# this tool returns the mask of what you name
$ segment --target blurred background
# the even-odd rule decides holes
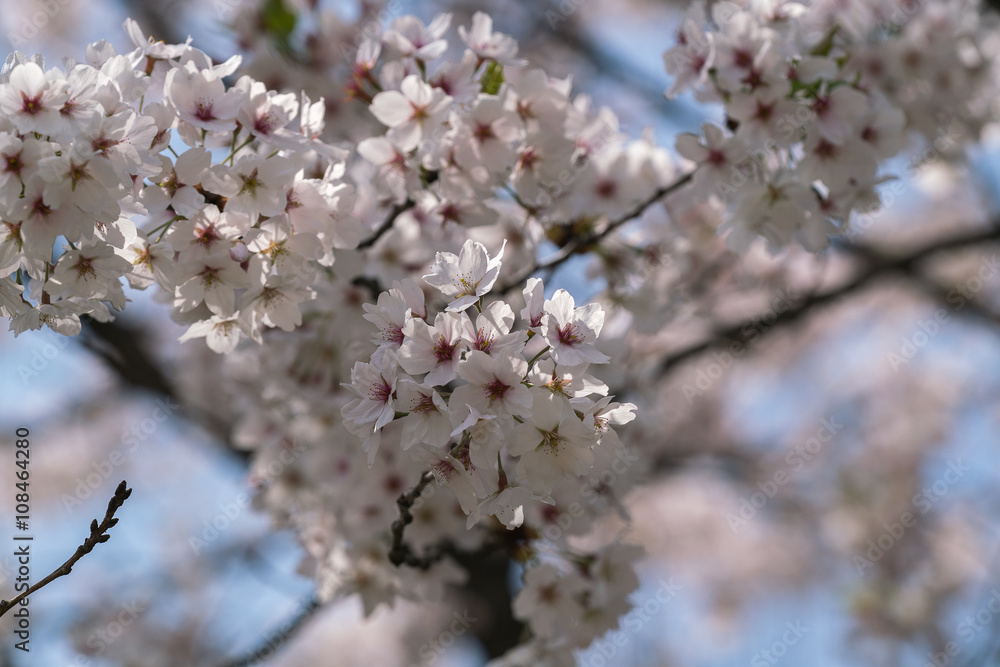
[[[647,267],[672,293],[663,322],[638,323],[631,345],[654,351],[661,364],[642,377],[657,398],[621,436],[643,456],[642,483],[624,499],[633,521],[628,535],[648,551],[635,601],[645,612],[626,628],[625,646],[596,646],[578,657],[581,665],[985,665],[1000,665],[1000,428],[1000,267],[997,263],[999,162],[995,134],[963,156],[919,147],[885,167],[900,177],[882,211],[859,221],[859,234],[818,256],[794,249],[772,256],[759,244],[739,258],[715,238],[715,222],[697,208],[669,212],[686,239],[661,245]],[[31,653],[16,651],[9,635],[0,646],[0,664],[16,667],[226,665],[263,646],[267,665],[485,665],[491,654],[488,623],[445,647],[435,642],[460,606],[398,603],[364,619],[360,601],[352,597],[312,610],[313,581],[297,571],[304,552],[295,537],[253,506],[247,453],[234,445],[234,410],[218,403],[219,359],[199,342],[178,344],[182,331],[150,293],[130,291],[131,307],[112,325],[87,324],[79,339],[66,339],[47,331],[1,336],[0,479],[12,480],[14,429],[31,429],[33,576],[50,572],[72,554],[123,478],[135,489],[110,540],[78,563],[72,574],[33,596]],[[64,56],[82,60],[86,44],[104,38],[122,52],[132,48],[120,24],[132,16],[146,33],[172,44],[188,38],[217,60],[244,53],[243,70],[275,88],[302,89],[326,97],[334,136],[339,115],[360,113],[342,94],[357,35],[409,12],[428,22],[440,11],[454,12],[453,26],[468,25],[475,10],[493,14],[495,29],[515,36],[523,56],[615,112],[632,138],[647,132],[671,150],[675,135],[720,118],[719,109],[684,96],[668,102],[662,52],[672,45],[685,3],[630,0],[431,2],[204,1],[0,0],[0,43],[60,62]],[[619,286],[614,272],[581,259],[560,269],[546,287],[565,287],[580,297],[609,292],[623,303],[642,297]],[[8,598],[15,566],[11,548],[0,547],[0,587]],[[0,501],[1,537],[11,534],[13,500]],[[299,631],[272,652],[267,639],[292,625]],[[278,16],[297,17],[291,32],[274,28]],[[726,353],[732,340],[742,341],[737,356]]]

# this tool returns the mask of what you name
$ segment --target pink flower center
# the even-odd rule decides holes
[[[437,408],[434,404],[432,395],[425,395],[421,394],[419,398],[414,401],[410,411],[416,413],[424,415],[434,412],[438,412]]]
[[[400,326],[396,325],[392,325],[381,330],[381,336],[383,340],[397,345],[401,345],[404,339],[404,334],[403,334]]]
[[[102,135],[99,137],[92,140],[92,147],[94,151],[106,155],[108,149],[115,146],[121,142],[118,140],[111,139]]]
[[[456,345],[448,342],[444,336],[440,336],[433,348],[433,354],[439,363],[447,362],[452,360],[454,356],[454,352]]]
[[[743,69],[749,69],[752,67],[754,59],[752,53],[745,49],[739,49],[734,51],[733,56],[733,64],[737,67]]]
[[[221,237],[215,228],[214,223],[211,223],[205,227],[200,229],[196,228],[195,233],[195,243],[200,246],[207,249],[211,247],[215,243],[221,239]]]
[[[387,384],[383,381],[373,384],[368,393],[369,399],[381,403],[387,403],[392,391],[391,387]]]
[[[511,387],[498,378],[496,376],[485,386],[486,394],[491,405],[496,400],[502,399],[510,388]]]
[[[483,328],[478,328],[476,335],[476,348],[484,352],[489,353],[493,342],[493,336],[486,334]]]
[[[761,71],[751,66],[748,73],[742,80],[743,83],[749,86],[751,90],[755,90],[764,83],[764,78]]]
[[[558,339],[560,343],[568,346],[572,346],[584,342],[585,338],[577,326],[573,323],[568,323],[558,330]]]
[[[603,199],[609,199],[613,198],[617,190],[617,185],[615,181],[608,179],[606,179],[599,182],[595,189],[596,194]]]
[[[39,196],[34,203],[32,207],[32,211],[36,214],[42,217],[46,217],[52,213],[52,209],[44,203],[43,197]]]
[[[476,139],[481,143],[494,138],[495,136],[492,126],[489,124],[477,124],[473,134]]]
[[[25,93],[21,92],[22,102],[22,111],[30,115],[35,115],[45,109],[41,103],[41,93],[33,97],[28,97]]]
[[[400,493],[403,489],[404,483],[402,478],[396,474],[391,474],[385,478],[383,485],[387,492],[394,495]]]
[[[458,208],[452,203],[447,203],[439,212],[443,219],[452,221],[458,223],[460,222],[460,214]]]
[[[76,264],[73,268],[75,269],[81,277],[97,275],[93,265],[92,258],[90,258],[80,255]]]
[[[254,129],[257,134],[265,135],[269,135],[272,131],[274,123],[269,112],[268,111],[255,119],[254,125]]]
[[[814,152],[817,157],[824,159],[831,159],[835,158],[838,151],[837,146],[825,139],[822,139],[817,145]]]
[[[830,109],[830,100],[829,96],[817,96],[813,106],[815,113],[820,117],[825,117]]]
[[[758,120],[765,123],[770,120],[776,103],[766,104],[758,101],[756,111],[754,117]]]
[[[6,156],[4,163],[4,171],[8,173],[18,174],[19,175],[24,166],[22,161],[20,151],[16,155]]]
[[[433,470],[435,475],[438,479],[449,480],[455,470],[454,464],[447,460],[442,460],[433,466]]]
[[[214,115],[212,103],[204,100],[198,100],[196,103],[196,108],[194,113],[194,117],[202,121],[211,121],[217,119]]]
[[[199,275],[201,277],[202,281],[205,286],[210,286],[217,282],[219,278],[219,269],[217,268],[206,266]]]
[[[521,167],[526,170],[531,169],[539,162],[539,155],[533,150],[535,149],[529,147],[521,153],[520,160]]]
[[[727,161],[723,151],[716,149],[710,149],[707,157],[706,162],[714,167],[721,167],[725,165]]]

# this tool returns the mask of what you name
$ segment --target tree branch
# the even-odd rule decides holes
[[[411,510],[414,503],[434,477],[430,471],[425,471],[416,485],[402,494],[397,500],[397,505],[399,509],[399,518],[394,521],[391,526],[392,542],[388,556],[393,565],[398,566],[405,564],[426,570],[433,561],[420,558],[413,554],[411,548],[403,540],[405,527],[413,521]]]
[[[953,304],[948,300],[953,294],[953,288],[940,282],[912,265],[907,265],[900,269],[912,279],[916,286],[932,298],[950,308]],[[971,297],[967,298],[963,297],[961,308],[966,310],[966,315],[980,319],[987,323],[995,325],[1000,324],[1000,312],[981,302]],[[872,247],[858,244],[853,244],[845,247],[848,251],[864,257],[870,261],[885,261],[886,257],[882,252]]]
[[[859,290],[885,275],[900,272],[913,274],[913,266],[938,253],[972,247],[982,243],[1000,241],[1000,225],[994,225],[987,228],[940,240],[903,255],[893,256],[877,254],[869,250],[870,261],[866,267],[845,283],[828,291],[811,295],[802,302],[778,315],[766,331],[773,331],[781,326],[793,323],[815,309],[821,307]],[[735,325],[716,330],[710,337],[662,359],[657,366],[656,375],[663,376],[683,361],[715,347],[736,342],[746,346],[753,332],[760,336],[767,332],[756,331],[755,324],[760,318],[740,322]],[[748,327],[752,333],[743,333]]]
[[[572,255],[605,238],[612,232],[627,223],[641,216],[647,209],[658,201],[686,185],[692,179],[692,173],[687,173],[672,183],[657,189],[649,196],[618,217],[607,223],[601,231],[574,238],[561,247],[558,251],[544,260],[538,262],[515,278],[497,289],[497,293],[504,294],[517,287],[521,286],[527,278],[538,271],[554,269],[569,259]]]
[[[288,642],[315,614],[323,605],[317,598],[312,597],[301,609],[298,615],[285,622],[253,649],[234,661],[226,663],[223,667],[249,667],[260,664],[263,659],[271,656]]]
[[[399,215],[415,206],[415,201],[408,199],[404,203],[394,205],[385,219],[373,234],[359,243],[357,250],[363,250],[372,247],[381,237],[391,229],[396,219]]]
[[[90,534],[84,542],[68,560],[50,574],[11,600],[0,600],[0,617],[31,594],[60,577],[70,574],[72,568],[82,557],[91,552],[96,545],[107,541],[111,537],[108,533],[109,529],[118,523],[118,519],[113,516],[131,494],[132,489],[128,488],[124,479],[117,488],[114,495],[110,501],[103,521],[99,525],[96,519],[92,521],[90,528]]]

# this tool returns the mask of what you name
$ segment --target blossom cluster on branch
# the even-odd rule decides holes
[[[998,88],[992,64],[997,42],[980,22],[976,5],[966,2],[824,2],[804,3],[769,0],[744,6],[731,2],[714,2],[709,16],[703,2],[694,2],[686,12],[676,45],[664,53],[665,67],[675,77],[669,96],[692,88],[700,101],[722,103],[726,116],[725,127],[706,122],[701,135],[681,134],[677,139],[677,152],[697,164],[693,189],[701,199],[714,198],[726,211],[722,228],[732,249],[744,250],[760,236],[774,249],[796,241],[813,252],[825,248],[830,237],[849,232],[852,213],[878,208],[878,185],[893,177],[879,174],[879,166],[909,145],[908,135],[917,133],[943,157],[955,156],[994,117]]]
[[[586,541],[600,519],[630,520],[621,499],[646,470],[614,430],[660,400],[655,389],[631,402],[613,402],[612,387],[637,392],[660,348],[640,333],[662,329],[674,304],[677,273],[703,259],[677,218],[718,216],[730,246],[744,250],[760,235],[775,249],[796,242],[816,252],[877,199],[881,164],[904,149],[915,130],[945,155],[958,154],[993,116],[992,49],[969,3],[929,0],[907,14],[893,3],[810,3],[757,1],[692,6],[665,60],[675,94],[693,87],[699,99],[723,104],[727,123],[678,137],[676,150],[696,168],[685,175],[650,135],[629,140],[614,113],[519,58],[518,43],[478,12],[450,38],[452,16],[394,18],[387,31],[362,39],[348,66],[343,104],[300,92],[317,72],[288,73],[300,90],[277,92],[241,69],[239,56],[218,64],[189,43],[169,45],[146,38],[134,22],[125,23],[135,49],[120,55],[104,41],[89,46],[85,61],[47,70],[39,57],[11,56],[0,76],[0,307],[15,333],[44,326],[76,335],[83,315],[105,322],[127,305],[122,279],[138,290],[153,286],[174,320],[188,327],[181,340],[204,338],[225,381],[208,400],[231,410],[235,445],[253,451],[249,475],[258,508],[295,533],[306,553],[300,570],[316,580],[321,601],[359,594],[367,613],[398,598],[435,601],[468,576],[453,556],[500,550],[525,569],[511,610],[529,629],[523,643],[494,665],[571,665],[574,652],[617,625],[636,586],[640,548],[615,540]],[[608,288],[582,306],[565,289],[549,294],[535,272],[590,253]],[[950,127],[947,146],[935,140],[943,122]],[[255,31],[261,22],[237,21],[236,30]],[[311,40],[315,49],[331,49],[332,38]]]

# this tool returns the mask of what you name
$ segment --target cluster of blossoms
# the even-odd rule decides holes
[[[276,94],[245,75],[228,89],[222,80],[238,69],[239,56],[215,66],[207,55],[187,44],[170,46],[147,40],[131,20],[125,26],[137,48],[121,55],[103,41],[87,48],[87,61],[45,71],[43,61],[15,54],[8,59],[0,84],[0,152],[2,156],[0,308],[16,333],[46,325],[63,334],[77,334],[82,314],[104,321],[126,305],[121,278],[139,289],[158,284],[178,321],[191,325],[185,337],[207,336],[211,348],[231,352],[242,334],[259,341],[265,327],[291,329],[301,323],[300,303],[312,298],[318,267],[332,265],[334,248],[354,247],[361,238],[361,223],[352,216],[354,190],[342,180],[344,151],[317,139],[323,128],[324,104],[293,94]]]
[[[581,624],[546,621],[550,574],[528,578],[516,612],[536,629],[535,647],[571,661],[571,652],[613,626],[637,580],[619,567],[636,559],[636,550],[617,544],[587,555],[570,550],[569,537],[586,534],[600,514],[622,509],[617,497],[635,472],[613,427],[633,419],[634,405],[613,403],[606,385],[587,374],[588,365],[609,360],[593,346],[605,319],[597,303],[579,307],[564,289],[545,300],[541,280],[528,280],[519,331],[510,305],[482,300],[499,279],[503,252],[514,266],[530,266],[545,231],[566,242],[565,227],[587,234],[670,181],[673,172],[666,152],[645,141],[624,143],[613,114],[569,95],[569,84],[525,68],[512,38],[493,32],[489,16],[479,14],[458,32],[467,48],[459,61],[432,66],[447,50],[448,14],[427,25],[403,16],[377,41],[367,41],[358,52],[349,90],[370,115],[356,154],[323,141],[325,104],[304,94],[278,93],[246,75],[227,85],[241,63],[238,56],[218,65],[191,44],[169,45],[148,40],[132,20],[125,25],[136,49],[121,55],[104,41],[89,46],[86,61],[47,70],[40,57],[11,56],[0,81],[3,259],[0,308],[16,333],[45,326],[69,336],[80,332],[82,315],[105,321],[126,306],[123,278],[138,290],[156,285],[174,320],[189,327],[180,340],[204,337],[210,350],[229,354],[237,444],[256,450],[250,473],[260,507],[296,529],[307,553],[303,568],[315,576],[324,599],[359,593],[368,611],[401,595],[423,600],[440,598],[447,584],[464,581],[465,573],[447,558],[426,569],[393,567],[387,556],[396,499],[421,464],[440,482],[423,490],[408,538],[414,549],[447,541],[469,549],[486,543],[494,516],[527,549],[551,548],[546,562],[587,562],[561,584],[591,620]],[[374,356],[358,347],[362,287],[399,279],[364,316],[379,326]],[[429,321],[422,290],[407,277],[430,267],[425,281],[453,300]],[[353,434],[362,436],[370,470],[357,469]],[[265,341],[268,350],[238,344],[243,337]],[[349,371],[356,400],[340,384]],[[459,502],[433,491],[440,485],[453,491]],[[501,247],[491,258],[484,243]]]
[[[446,541],[472,551],[494,539],[494,525],[528,550],[545,554],[548,563],[571,563],[565,590],[585,614],[585,623],[545,622],[550,594],[531,604],[543,579],[527,580],[516,614],[534,626],[533,648],[572,663],[572,653],[615,625],[637,580],[618,568],[638,558],[636,549],[619,543],[584,555],[570,548],[570,539],[588,534],[601,514],[623,511],[619,497],[640,472],[612,427],[633,420],[634,405],[613,403],[606,385],[586,373],[589,364],[609,361],[594,345],[605,318],[597,303],[579,307],[564,289],[545,299],[541,280],[528,279],[519,331],[513,306],[484,299],[505,271],[500,259],[520,273],[533,263],[543,235],[565,243],[565,228],[586,234],[670,182],[674,174],[667,153],[647,141],[625,142],[610,111],[593,109],[587,97],[569,98],[569,81],[553,81],[540,70],[525,70],[512,38],[493,32],[489,17],[477,13],[470,27],[457,30],[466,48],[458,61],[434,65],[447,51],[448,14],[426,25],[411,16],[397,19],[379,41],[367,41],[360,47],[347,89],[369,115],[356,129],[364,136],[341,172],[356,194],[351,212],[368,236],[355,249],[336,245],[337,264],[311,287],[318,298],[301,304],[302,326],[269,335],[265,355],[246,345],[233,351],[226,363],[239,409],[237,444],[257,450],[250,476],[258,491],[258,505],[298,533],[308,555],[303,567],[316,578],[325,599],[358,593],[368,612],[401,596],[423,601],[441,598],[447,584],[464,582],[465,572],[446,557],[426,569],[392,566],[388,529],[396,518],[396,499],[417,481],[414,470],[429,470],[435,481],[417,496],[405,540],[416,553]],[[423,288],[411,278],[420,275],[450,301],[442,312],[429,316]],[[374,352],[360,346],[365,319],[377,326]],[[219,336],[217,322],[204,322],[212,349],[236,342]],[[377,286],[377,305],[364,304],[363,291]],[[359,469],[357,440],[367,452],[368,470]]]
[[[346,85],[353,102],[326,106],[317,94],[276,92],[247,75],[237,78],[238,57],[217,65],[191,45],[153,43],[127,22],[136,50],[120,55],[104,42],[89,47],[86,62],[46,71],[41,61],[15,56],[0,75],[0,310],[17,332],[46,325],[66,335],[79,332],[81,314],[105,321],[126,304],[121,278],[140,289],[157,285],[174,318],[218,353],[225,385],[203,399],[233,417],[235,444],[254,451],[250,473],[258,507],[295,532],[307,553],[301,569],[316,579],[323,599],[358,594],[368,612],[399,597],[432,601],[468,575],[446,556],[425,569],[394,566],[389,557],[398,498],[417,484],[416,470],[428,470],[433,479],[415,498],[405,539],[415,554],[444,543],[471,551],[504,539],[532,554],[513,610],[531,629],[531,639],[497,664],[572,664],[572,653],[615,625],[635,584],[636,549],[619,543],[579,553],[598,519],[613,513],[627,519],[620,499],[642,473],[612,427],[632,421],[635,405],[612,403],[608,385],[627,385],[626,367],[587,369],[609,360],[593,343],[625,360],[628,323],[642,319],[662,327],[663,272],[647,274],[655,299],[636,298],[612,328],[599,304],[580,306],[562,289],[546,300],[541,280],[527,278],[546,239],[566,250],[598,250],[608,270],[620,256],[640,256],[653,244],[685,243],[672,224],[645,224],[640,246],[610,233],[680,182],[668,152],[647,139],[626,140],[614,114],[519,59],[517,43],[478,12],[450,43],[451,16],[395,18],[387,32],[361,41]],[[778,247],[793,239],[818,250],[876,195],[878,162],[898,153],[913,128],[932,140],[946,109],[951,123],[972,134],[987,114],[984,58],[975,60],[981,40],[965,8],[948,14],[949,2],[927,2],[914,19],[878,24],[880,2],[834,16],[831,3],[760,2],[747,8],[718,1],[710,25],[700,4],[693,7],[666,62],[678,92],[693,85],[701,99],[722,101],[730,122],[678,140],[678,152],[698,163],[688,193],[726,203],[731,244],[743,248],[759,234]],[[420,277],[449,302],[432,316]],[[523,287],[523,309],[504,302],[506,291]],[[925,84],[955,85],[953,97],[935,97]],[[330,145],[334,134],[354,149]],[[267,345],[239,345],[245,337]]]
[[[361,437],[370,462],[375,458],[383,430],[393,425],[401,429],[400,444],[404,450],[417,444],[433,470],[455,493],[471,525],[492,514],[509,529],[522,525],[524,503],[533,496],[545,501],[565,476],[579,477],[592,469],[596,449],[620,450],[622,444],[611,427],[634,420],[634,405],[611,402],[606,385],[587,373],[590,364],[609,361],[594,345],[604,323],[604,313],[598,303],[576,308],[572,295],[559,289],[551,299],[544,299],[542,280],[531,278],[524,292],[526,306],[519,312],[524,329],[515,329],[515,311],[501,299],[482,305],[498,274],[501,256],[490,258],[484,245],[469,239],[460,254],[440,253],[426,281],[454,300],[430,321],[420,289],[404,282],[379,296],[377,306],[366,305],[366,318],[379,328],[372,342],[379,344],[370,362],[357,362],[352,370],[350,387],[359,397],[343,407],[344,426]],[[473,305],[478,312],[474,320],[468,312]]]
[[[371,341],[378,345],[369,362],[356,362],[349,387],[359,396],[343,407],[344,426],[363,440],[370,465],[374,462],[384,431],[397,430],[393,441],[430,469],[439,485],[448,487],[456,496],[470,528],[492,515],[510,531],[525,524],[526,505],[557,506],[552,494],[565,488],[567,480],[581,486],[594,467],[597,456],[609,461],[624,456],[624,447],[612,427],[633,421],[635,404],[613,402],[606,385],[587,373],[590,365],[610,360],[594,346],[604,324],[604,312],[598,303],[576,308],[572,295],[561,289],[545,300],[542,281],[532,277],[523,292],[525,307],[519,311],[522,328],[515,327],[515,310],[503,300],[485,301],[500,272],[503,249],[494,257],[479,243],[468,239],[458,255],[440,251],[425,281],[451,300],[432,320],[419,287],[407,280],[380,295],[376,305],[365,304],[366,318],[378,328]],[[530,567],[514,607],[515,614],[529,622],[539,645],[521,650],[560,653],[572,664],[571,649],[583,647],[618,624],[618,617],[629,609],[625,597],[639,585],[631,563],[642,549],[618,544],[582,559],[587,567],[560,576],[558,567],[548,562]],[[555,560],[569,550],[565,539],[545,540]]]
[[[910,134],[920,134],[935,154],[946,159],[959,153],[963,144],[976,137],[995,111],[991,107],[998,91],[990,63],[997,44],[981,24],[978,4],[960,0],[936,2],[853,2],[769,0],[741,5],[730,2],[713,2],[710,20],[701,1],[688,8],[675,45],[663,55],[666,69],[675,78],[668,96],[693,88],[699,100],[724,104],[726,125],[705,124],[701,135],[683,134],[677,138],[677,152],[698,164],[693,187],[700,199],[714,198],[726,210],[722,231],[729,230],[728,244],[741,251],[760,235],[775,249],[795,240],[811,251],[823,250],[831,236],[848,231],[852,211],[869,211],[878,207],[877,186],[890,177],[879,175],[879,165],[908,146]]]

